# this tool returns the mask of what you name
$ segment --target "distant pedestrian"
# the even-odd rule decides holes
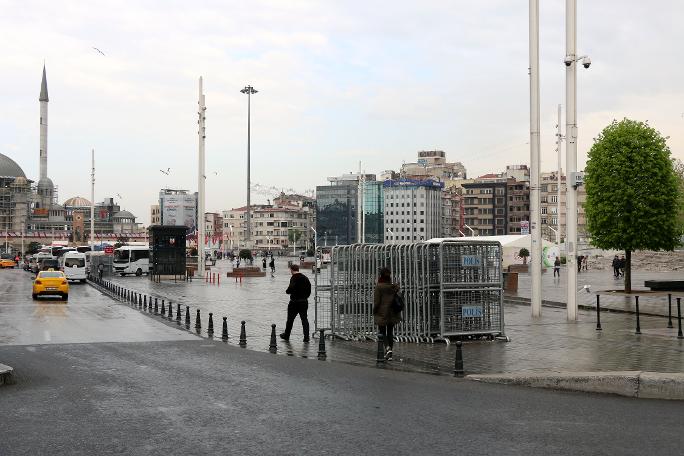
[[[624,254],[620,259],[619,262],[620,274],[623,278],[625,276],[626,260]]]
[[[554,262],[554,266],[553,270],[554,274],[554,279],[557,275],[560,279],[560,271],[561,261],[559,257],[556,257],[555,261]]]
[[[578,272],[581,272],[582,266],[583,256],[579,255],[581,256],[577,256],[577,268]]]
[[[263,257],[262,262],[263,271],[264,270],[266,270],[267,266],[267,262],[266,257]]]
[[[584,256],[583,259],[582,264],[582,268],[584,271],[588,271],[588,256]]]
[[[393,302],[399,290],[399,285],[391,283],[391,271],[387,268],[381,268],[378,281],[374,291],[373,310],[374,321],[379,330],[379,334],[383,339],[383,344],[385,348],[385,360],[392,360],[393,356],[393,329],[395,325],[401,321],[401,315],[393,309]]]
[[[100,280],[102,279],[103,275],[104,268],[103,263],[99,263],[97,268],[98,270],[98,276]]]
[[[620,274],[620,260],[618,256],[619,255],[615,255],[613,260],[612,261],[612,265],[614,274],[614,278],[619,278]]]
[[[272,256],[269,265],[271,269],[271,273],[274,274],[275,270],[275,262],[273,257]]]
[[[311,293],[311,284],[308,278],[304,274],[300,273],[298,264],[290,264],[291,277],[289,285],[286,292],[290,297],[287,312],[287,316],[285,332],[280,334],[280,338],[284,340],[289,340],[294,320],[298,314],[301,320],[304,334],[303,342],[309,342],[309,324],[307,315],[308,305],[308,299]]]

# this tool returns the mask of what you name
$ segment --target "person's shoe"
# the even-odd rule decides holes
[[[391,361],[393,358],[393,353],[392,349],[388,347],[385,354],[385,358],[387,361]]]
[[[286,341],[290,340],[289,339],[289,335],[288,337],[285,333],[281,333],[280,336],[280,338]]]

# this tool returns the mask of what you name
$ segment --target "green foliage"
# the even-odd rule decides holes
[[[291,243],[296,244],[302,236],[302,230],[290,229],[288,231],[288,241]]]
[[[678,187],[679,191],[678,200],[677,225],[680,233],[684,234],[684,162],[678,159],[673,159],[673,167],[678,180]]]
[[[27,251],[26,253],[30,254],[34,254],[38,252],[40,249],[41,248],[41,244],[37,242],[30,242],[28,246]]]
[[[519,257],[524,258],[531,256],[529,250],[523,247],[524,248],[521,248],[518,254]]]
[[[645,123],[626,119],[619,122],[614,121],[602,131],[589,152],[585,180],[587,197],[585,211],[592,244],[602,249],[630,250],[671,250],[677,245],[679,232],[676,221],[678,190],[677,178],[670,159],[670,151],[663,136]]]
[[[240,249],[239,254],[239,258],[247,260],[251,260],[253,259],[251,250],[249,249]]]

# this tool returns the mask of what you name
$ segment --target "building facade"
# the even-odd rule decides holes
[[[161,189],[159,193],[159,199],[160,225],[165,225],[176,226],[185,225],[189,234],[195,233],[198,228],[198,219],[197,208],[198,196],[197,192],[190,193],[186,190],[172,189]]]
[[[380,244],[384,242],[384,235],[385,231],[384,224],[384,186],[382,181],[375,181],[367,182],[363,181],[363,199],[362,204],[363,210],[362,223],[363,235],[362,242],[367,243]]]
[[[559,212],[558,177],[558,172],[545,172],[540,174],[541,185],[540,200],[541,218],[542,236],[546,239],[552,242],[556,242],[556,234],[554,230],[559,232],[561,241],[564,241],[566,232],[565,228],[566,220],[566,176],[561,173],[560,211]],[[584,206],[586,199],[586,192],[584,186],[580,186],[577,190],[578,214],[578,223],[577,230],[579,243],[588,243],[588,236],[586,228],[586,220]]]
[[[507,225],[508,213],[508,179],[495,174],[481,176],[470,183],[463,184],[464,193],[463,202],[465,220],[464,225],[466,235],[505,235],[508,231]]]
[[[530,206],[530,189],[528,180],[518,181],[513,178],[509,178],[507,182],[508,198],[508,202],[507,227],[506,234],[529,234]]]
[[[417,161],[413,163],[406,163],[401,166],[401,178],[411,178],[420,179],[428,177],[434,177],[441,180],[464,178],[466,177],[466,170],[463,164],[459,162],[447,162],[445,152],[440,150],[430,150],[426,151],[419,151]]]
[[[440,237],[442,224],[442,190],[445,185],[441,182],[430,180],[401,179],[384,181],[384,211],[385,243],[405,243],[423,241],[433,238]]]
[[[157,225],[161,225],[161,219],[160,206],[159,204],[155,204],[150,206],[150,225],[152,226]]]

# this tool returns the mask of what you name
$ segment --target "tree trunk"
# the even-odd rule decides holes
[[[625,293],[631,293],[632,289],[631,284],[631,250],[626,250],[626,254],[625,277]]]
[[[527,257],[525,256],[523,256],[523,264],[526,265],[527,263]]]

